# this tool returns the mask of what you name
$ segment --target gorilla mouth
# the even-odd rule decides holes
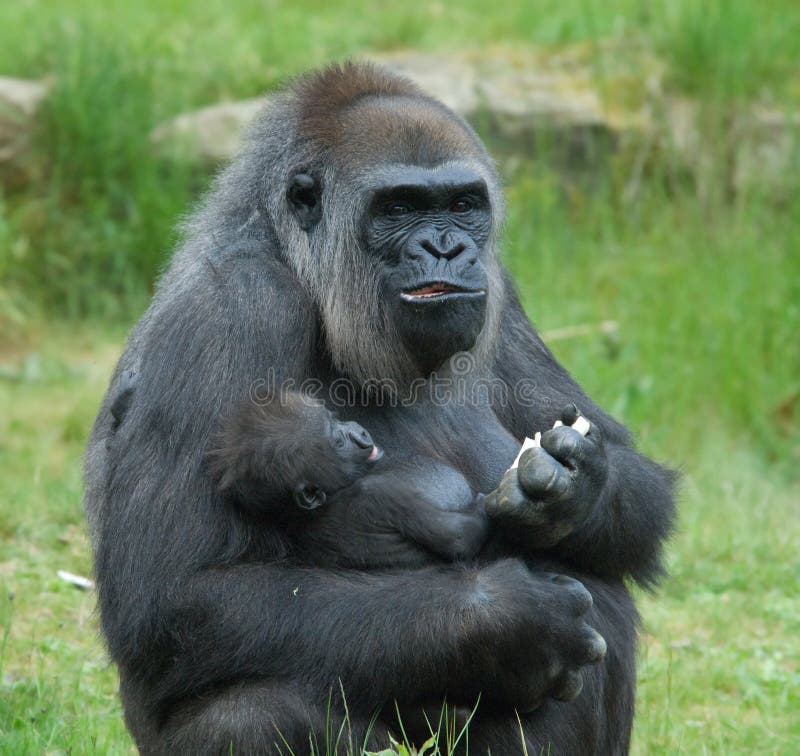
[[[476,295],[481,296],[485,295],[485,290],[481,289],[469,289],[450,283],[438,281],[425,284],[414,289],[401,292],[401,298],[406,301],[415,302],[422,300],[434,299],[446,297],[450,295]]]
[[[377,445],[373,445],[372,449],[368,457],[368,462],[372,463],[376,462],[382,458],[384,453]]]

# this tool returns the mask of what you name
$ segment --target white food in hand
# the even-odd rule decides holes
[[[529,449],[541,447],[541,432],[536,432],[533,439],[526,437],[514,461],[509,469],[516,469],[523,453]],[[575,430],[583,436],[586,436],[592,424],[583,416],[580,414],[571,426]],[[563,422],[558,420],[554,423],[553,428],[563,426]]]
[[[581,415],[579,415],[571,427],[585,437],[591,426],[591,424],[586,418]]]
[[[538,438],[531,439],[527,437],[525,438],[517,456],[509,469],[513,469],[517,468],[521,457],[524,452],[529,449],[539,447],[541,446],[540,441],[541,433],[537,433]]]

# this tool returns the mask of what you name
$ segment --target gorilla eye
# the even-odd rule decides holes
[[[450,211],[456,213],[465,213],[471,211],[475,206],[473,199],[461,197],[455,200],[450,207]]]
[[[412,208],[408,204],[400,202],[391,202],[384,206],[384,214],[391,217],[397,217],[405,215],[411,212]]]
[[[345,445],[345,438],[342,433],[338,433],[335,439],[334,444],[337,449],[342,449]]]

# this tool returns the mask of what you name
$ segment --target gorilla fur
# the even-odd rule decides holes
[[[93,428],[86,455],[86,507],[93,543],[102,629],[118,671],[126,722],[142,753],[272,753],[311,750],[345,753],[345,746],[386,745],[389,731],[398,734],[394,702],[409,716],[447,704],[462,712],[479,704],[469,729],[470,753],[617,754],[627,752],[634,706],[636,613],[624,580],[652,586],[662,573],[660,553],[673,521],[673,474],[633,451],[627,431],[596,405],[553,357],[530,324],[495,253],[504,208],[495,169],[479,139],[461,119],[407,81],[370,65],[346,64],[306,74],[275,98],[255,122],[242,150],[183,226],[183,239],[146,312],[131,334]],[[398,460],[441,455],[452,475],[436,467],[409,467],[408,482],[446,508],[466,490],[493,495],[490,539],[475,565],[434,564],[412,569],[333,569],[296,559],[279,523],[229,505],[205,463],[216,428],[264,380],[297,386],[313,380],[325,404],[335,408],[342,380],[358,388],[376,382],[388,390],[366,391],[346,411]],[[524,436],[551,426],[570,401],[593,423],[585,439],[566,427],[544,432],[541,448],[524,454],[516,471],[505,474]],[[507,391],[441,402],[431,394],[432,372],[473,387],[486,381]],[[347,719],[339,746],[330,746],[331,734]],[[387,401],[415,386],[414,401]],[[513,389],[526,380],[536,388],[522,397]],[[466,358],[467,370],[455,369],[454,354]],[[129,393],[125,376],[136,375],[136,389]]]

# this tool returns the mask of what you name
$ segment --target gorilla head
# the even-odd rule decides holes
[[[246,401],[225,421],[217,439],[216,447],[209,454],[210,469],[221,490],[237,489],[245,481],[256,481],[256,491],[245,494],[285,507],[291,500],[302,509],[314,509],[324,504],[328,496],[349,486],[366,474],[371,466],[384,454],[374,443],[370,434],[358,423],[341,421],[320,403],[298,393],[283,392],[271,396],[256,404]]]
[[[251,150],[241,157],[253,170],[254,149],[279,160],[285,182],[261,188],[265,210],[283,247],[283,253],[316,302],[332,363],[339,372],[358,381],[391,379],[401,384],[437,369],[454,353],[471,349],[479,360],[495,332],[501,285],[494,240],[503,209],[499,183],[490,159],[471,127],[411,83],[363,65],[334,66],[303,78],[273,107],[251,135]]]

